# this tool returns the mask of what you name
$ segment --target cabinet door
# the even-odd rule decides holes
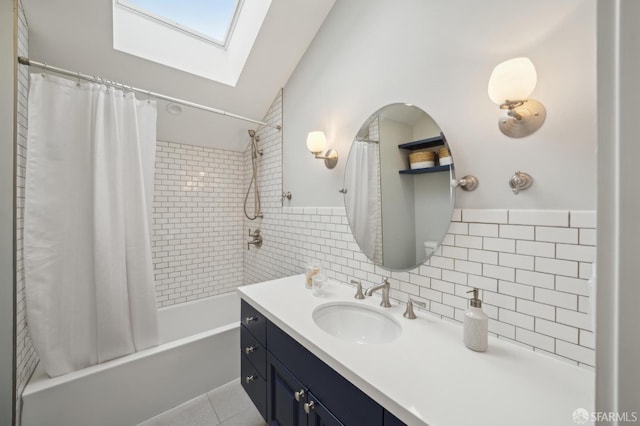
[[[320,403],[313,393],[308,393],[307,402],[304,406],[304,410],[308,413],[308,426],[344,426],[324,405]]]
[[[267,412],[267,419],[270,426],[307,426],[307,415],[304,410],[304,406],[307,398],[307,389],[276,359],[268,352],[267,359],[267,399],[268,403]]]
[[[267,322],[267,328],[268,352],[285,366],[300,382],[305,384],[340,421],[350,426],[383,426],[383,408],[367,395],[301,345],[273,323]]]

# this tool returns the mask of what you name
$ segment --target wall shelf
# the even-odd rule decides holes
[[[399,174],[412,174],[410,175],[419,174],[439,172],[442,172],[450,170],[451,166],[452,165],[444,165],[440,166],[437,166],[426,168],[417,169],[401,170],[400,169]]]
[[[416,150],[428,148],[443,145],[447,142],[443,134],[442,133],[438,136],[434,137],[420,140],[401,144],[398,145],[398,148],[402,149],[411,150]]]

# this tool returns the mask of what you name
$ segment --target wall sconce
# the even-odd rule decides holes
[[[529,58],[520,57],[508,60],[497,65],[491,74],[488,85],[488,94],[492,101],[500,106],[506,113],[499,119],[499,128],[506,135],[513,138],[519,138],[527,136],[538,130],[545,121],[546,113],[544,106],[540,102],[527,98],[533,91],[537,82],[537,74],[534,66]]]
[[[308,133],[306,144],[309,151],[314,155],[316,159],[323,159],[326,167],[329,169],[333,169],[337,165],[338,159],[338,154],[336,150],[332,149],[327,150],[324,154],[321,154],[325,151],[327,143],[325,135],[323,131],[313,131]]]

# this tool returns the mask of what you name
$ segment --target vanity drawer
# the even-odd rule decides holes
[[[257,340],[255,336],[248,331],[243,324],[241,327],[241,352],[253,365],[258,371],[263,378],[266,378],[266,351],[263,345]]]
[[[317,397],[341,422],[347,425],[383,426],[383,408],[377,403],[354,385],[318,358],[292,338],[272,323],[268,321],[267,328],[268,351],[275,357]]]
[[[267,387],[266,380],[260,375],[258,371],[248,359],[245,355],[241,355],[241,376],[240,378],[242,386],[264,419],[267,420]]]
[[[241,324],[245,326],[263,346],[266,346],[266,318],[257,310],[245,301],[241,299]]]

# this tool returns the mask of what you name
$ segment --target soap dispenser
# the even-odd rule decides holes
[[[470,305],[464,315],[464,345],[475,351],[486,351],[488,346],[488,317],[482,309],[482,302],[478,296],[478,289],[474,288],[466,293],[470,293],[473,292],[473,297],[470,301]]]

